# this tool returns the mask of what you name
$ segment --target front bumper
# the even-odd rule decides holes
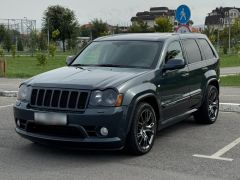
[[[14,106],[14,114],[16,126],[16,132],[25,138],[35,142],[52,145],[61,146],[65,148],[72,148],[74,147],[82,149],[122,149],[124,146],[128,128],[127,107],[118,107],[98,109],[87,109],[83,112],[61,112],[67,114],[67,125],[59,127],[57,127],[61,129],[56,132],[55,131],[55,126],[48,126],[36,124],[34,120],[34,112],[48,112],[50,111],[34,109],[29,108],[27,104],[23,103],[19,103]],[[102,137],[99,132],[100,127],[106,127],[108,130],[108,136]],[[53,128],[54,132],[51,132],[51,128]],[[60,130],[64,128],[64,133]],[[16,123],[19,121],[20,125]]]

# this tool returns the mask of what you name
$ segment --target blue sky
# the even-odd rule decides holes
[[[206,15],[213,9],[221,6],[240,7],[240,0],[181,0],[183,1],[175,0],[0,0],[0,19],[5,18],[22,18],[26,17],[29,19],[33,19],[37,20],[37,27],[40,28],[41,26],[41,21],[43,14],[44,10],[49,6],[58,4],[67,7],[71,9],[75,12],[77,18],[80,24],[88,23],[95,18],[100,18],[106,21],[110,24],[117,25],[130,25],[130,18],[135,15],[139,11],[145,11],[152,7],[165,6],[170,8],[175,9],[181,4],[186,4],[191,8],[192,14],[192,19],[195,25],[200,25],[204,24],[204,20]]]

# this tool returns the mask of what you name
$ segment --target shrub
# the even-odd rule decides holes
[[[57,49],[55,44],[50,44],[49,47],[49,53],[52,57],[53,59],[55,57],[56,49]]]
[[[15,58],[16,54],[16,45],[12,45],[11,47],[12,57]]]
[[[47,58],[46,54],[42,53],[38,53],[36,56],[38,63],[38,65],[43,66],[47,64]]]
[[[0,57],[4,57],[4,51],[1,47],[0,50]]]

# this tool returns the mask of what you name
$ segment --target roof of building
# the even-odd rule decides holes
[[[150,10],[151,11],[164,10],[169,10],[169,8],[167,7],[151,7]]]
[[[205,19],[205,25],[213,25],[221,23],[220,22],[220,18],[224,17],[221,15],[214,15],[212,16],[207,16]]]

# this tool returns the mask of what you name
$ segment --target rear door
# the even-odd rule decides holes
[[[188,80],[189,88],[189,94],[191,97],[190,103],[190,107],[193,108],[198,107],[201,103],[202,98],[203,94],[202,90],[205,82],[204,73],[208,70],[207,65],[205,61],[203,61],[203,57],[196,39],[183,39],[182,42],[184,48],[186,53],[186,57],[188,62],[189,72],[189,82]]]

